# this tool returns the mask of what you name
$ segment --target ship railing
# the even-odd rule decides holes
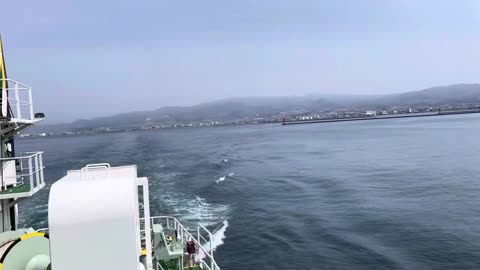
[[[195,244],[199,251],[202,251],[205,256],[204,258],[199,258],[202,269],[213,270],[220,270],[220,268],[216,262],[213,256],[212,240],[212,235],[207,228],[200,224],[198,225],[196,233],[196,237],[186,228],[180,222],[177,218],[170,216],[155,216],[150,218],[152,228],[154,224],[161,224],[165,228],[169,230],[176,230],[178,237],[182,242],[182,244],[186,245],[187,241],[191,239]],[[144,218],[140,218],[141,233],[144,233]],[[205,233],[208,238],[204,237]]]
[[[44,175],[43,156],[43,152],[25,152],[23,156],[0,158],[0,161],[2,165],[1,176],[1,180],[2,190],[6,190],[12,186],[19,186],[27,184],[31,185],[29,191],[35,191],[44,186]]]
[[[47,234],[49,233],[49,228],[41,228],[36,230],[37,232],[41,232]]]
[[[34,114],[33,107],[32,90],[30,86],[24,84],[14,80],[10,79],[0,79],[0,88],[2,95],[1,94],[2,99],[0,112],[1,116],[5,118],[10,117],[9,121],[13,122],[24,123],[33,123],[35,119]],[[10,105],[12,115],[8,115],[8,105]],[[7,102],[5,102],[5,97],[6,97]]]

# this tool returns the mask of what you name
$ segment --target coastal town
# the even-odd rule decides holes
[[[26,132],[20,135],[21,138],[36,137],[59,136],[119,132],[128,132],[132,131],[177,128],[214,127],[260,124],[293,122],[298,123],[304,122],[321,121],[329,122],[370,118],[398,118],[396,116],[424,116],[440,113],[448,114],[480,112],[480,104],[456,104],[454,105],[446,104],[439,106],[404,106],[352,108],[344,108],[322,111],[311,111],[307,112],[303,111],[283,112],[268,114],[257,114],[253,117],[229,121],[221,120],[187,121],[156,121],[148,118],[142,123],[118,128],[112,127],[85,128],[77,130],[64,131],[60,132]]]

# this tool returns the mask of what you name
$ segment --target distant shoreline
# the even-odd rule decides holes
[[[317,123],[346,122],[356,121],[377,120],[401,118],[427,117],[432,116],[452,115],[459,114],[469,114],[480,113],[480,109],[476,109],[474,110],[459,110],[435,112],[402,114],[388,115],[369,117],[341,118],[322,119],[314,120],[288,121],[284,123],[282,121],[262,122],[254,122],[231,125],[197,126],[190,127],[190,126],[169,127],[159,128],[140,128],[118,129],[107,131],[104,130],[100,131],[90,131],[62,133],[43,133],[44,135],[35,134],[18,138],[20,139],[47,138],[55,138],[67,136],[74,136],[93,135],[128,132],[145,131],[150,131],[166,129],[187,128],[213,128],[228,127],[250,125],[256,125],[271,124],[276,125],[280,124],[285,125],[310,124]]]
[[[328,119],[310,120],[288,121],[282,122],[282,125],[286,125],[309,124],[321,123],[342,122],[356,121],[377,120],[390,119],[403,118],[407,118],[426,117],[439,116],[459,114],[467,114],[480,113],[480,109],[476,110],[464,110],[446,111],[427,113],[414,113],[397,115],[379,116],[367,117],[345,118],[336,118]]]

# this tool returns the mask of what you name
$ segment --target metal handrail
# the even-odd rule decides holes
[[[4,79],[0,79],[1,80],[10,81],[8,82],[18,83],[19,85],[23,85],[25,87],[29,87],[29,86],[24,84],[12,79],[6,78]]]
[[[3,175],[1,177],[2,180],[1,185],[6,187],[6,183],[3,179],[17,179],[16,182],[17,185],[21,185],[25,183],[24,179],[29,177],[29,182],[31,189],[37,188],[44,183],[44,177],[43,168],[44,170],[43,162],[42,151],[37,152],[26,152],[27,156],[21,156],[4,158],[0,158],[0,162],[16,161],[16,160],[20,161],[20,174],[14,174],[16,175],[11,177]],[[28,166],[24,166],[23,160],[25,160],[28,162]]]
[[[106,173],[106,177],[108,178],[110,173],[110,164],[108,163],[98,163],[96,164],[89,164],[82,168],[81,169],[81,175],[82,179],[87,178],[88,180],[89,175],[89,171],[104,169]]]
[[[210,254],[213,258],[213,253],[212,240],[212,236],[209,230],[201,224],[199,224],[197,236],[200,237],[206,241],[210,244]],[[211,241],[208,241],[204,238],[203,237],[200,232],[200,228],[201,228],[207,233],[210,240]]]
[[[155,224],[155,220],[165,220],[167,225],[167,229],[171,229],[169,220],[173,220],[173,229],[176,229],[178,233],[181,240],[184,241],[188,238],[191,238],[198,247],[203,251],[206,256],[210,261],[210,266],[201,258],[201,263],[205,266],[207,270],[220,270],[220,268],[213,257],[213,251],[212,247],[211,234],[203,225],[199,224],[199,226],[209,234],[210,241],[208,241],[202,237],[206,242],[210,242],[210,252],[207,251],[202,245],[199,239],[197,239],[182,225],[178,219],[172,216],[154,216],[150,218],[151,225]],[[144,218],[140,218],[140,220],[145,220]],[[199,232],[199,229],[196,230]]]
[[[23,156],[19,156],[3,158],[0,158],[0,161],[6,161],[22,159],[27,159],[33,157],[37,155],[45,153],[43,151],[39,151],[37,152],[24,152],[25,154],[29,154],[31,155]]]
[[[0,79],[0,82],[5,81],[10,83],[10,87],[2,88],[0,90],[5,93],[5,99],[10,106],[14,105],[15,109],[15,113],[11,117],[12,121],[23,121],[27,120],[30,121],[34,121],[33,103],[31,87],[27,85],[11,79]],[[26,91],[27,97],[20,99],[20,91]],[[22,118],[22,106],[28,106],[28,111],[23,111],[24,114]],[[13,96],[9,97],[8,92],[13,92]],[[5,107],[2,110],[2,116],[6,116],[4,111]]]

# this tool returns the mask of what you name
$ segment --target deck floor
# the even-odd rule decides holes
[[[201,268],[197,265],[195,265],[191,267],[184,267],[184,269],[195,270],[201,270]]]
[[[0,195],[10,194],[15,193],[21,193],[28,192],[32,189],[30,189],[30,184],[22,184],[24,185],[15,186],[17,187],[12,187],[6,190],[2,191],[0,191]]]

